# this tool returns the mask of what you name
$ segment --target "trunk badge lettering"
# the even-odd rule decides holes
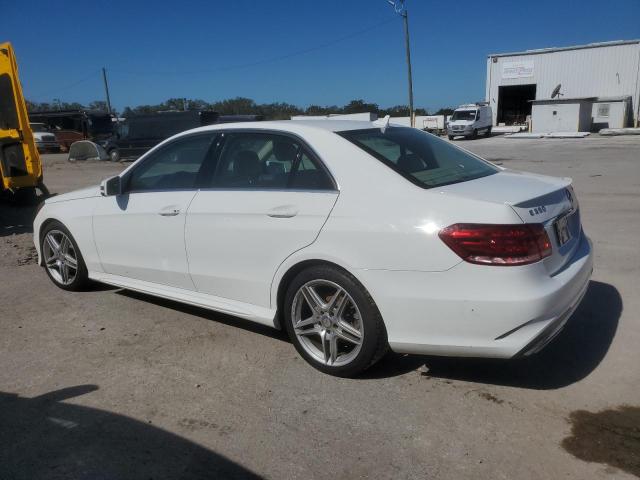
[[[529,210],[530,215],[533,216],[538,215],[547,211],[546,206],[540,206]]]

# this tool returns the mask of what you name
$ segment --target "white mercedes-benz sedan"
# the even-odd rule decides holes
[[[49,198],[34,219],[34,236],[40,262],[55,285],[68,290],[81,290],[92,280],[221,312],[286,330],[300,355],[320,371],[339,376],[354,376],[376,362],[389,349],[404,353],[508,358],[537,352],[559,332],[582,299],[592,272],[592,247],[581,226],[580,211],[570,180],[523,173],[501,168],[430,134],[376,122],[310,120],[214,125],[184,132],[163,142],[119,174],[93,187]]]

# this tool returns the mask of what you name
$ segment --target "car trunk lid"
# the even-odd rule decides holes
[[[496,174],[470,181],[447,186],[440,189],[443,193],[475,199],[481,201],[504,204],[512,209],[524,223],[539,223],[543,225],[552,244],[552,255],[543,260],[545,266],[551,275],[557,272],[569,261],[579,244],[581,233],[581,224],[579,208],[571,183],[571,179],[550,177],[504,170]]]

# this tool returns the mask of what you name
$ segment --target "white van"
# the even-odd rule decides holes
[[[492,123],[492,108],[486,103],[478,103],[474,104],[467,104],[459,106],[454,112],[448,123],[447,130],[448,137],[451,141],[456,136],[461,136],[475,138],[480,134],[484,134],[487,137],[491,135]]]

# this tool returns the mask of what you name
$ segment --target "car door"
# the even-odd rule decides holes
[[[93,225],[94,238],[103,269],[107,273],[188,290],[194,289],[188,270],[184,238],[184,228],[187,209],[196,192],[196,186],[204,164],[214,142],[215,134],[211,132],[181,137],[152,152],[122,176],[123,194],[99,198],[94,212]]]
[[[329,173],[320,161],[301,140],[280,133],[246,132],[238,131],[221,135],[216,162],[210,179],[196,195],[188,210],[185,233],[191,276],[198,291],[216,296],[269,308],[271,282],[278,266],[292,253],[312,243],[319,233],[338,197],[338,192]]]

